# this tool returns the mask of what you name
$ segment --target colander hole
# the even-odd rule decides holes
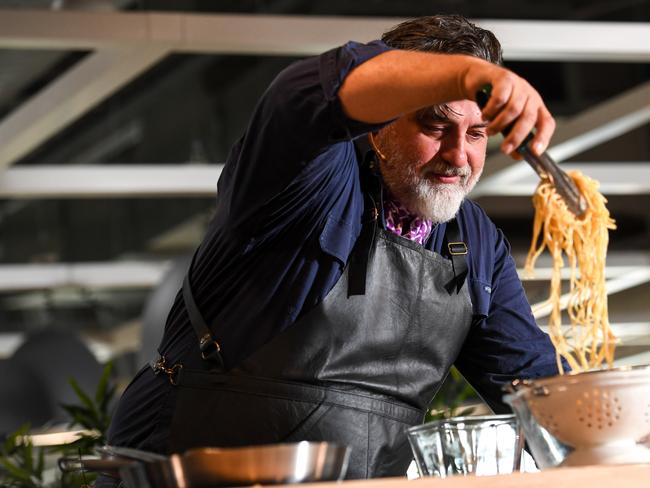
[[[579,417],[579,421],[582,422],[584,422],[584,417]]]
[[[619,415],[615,415],[615,420],[619,420],[620,419]]]
[[[618,401],[619,401],[617,397],[615,397],[613,398],[614,402],[618,403]]]
[[[587,427],[590,428],[592,427],[592,424],[591,423],[587,423]]]
[[[612,422],[608,422],[608,426],[611,427],[613,426],[613,423]]]

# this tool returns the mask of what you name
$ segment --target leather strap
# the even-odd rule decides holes
[[[380,180],[373,170],[374,160],[370,160],[369,164],[364,164],[361,169],[362,175],[362,186],[364,190],[365,202],[364,220],[361,232],[349,260],[348,287],[348,297],[356,295],[365,295],[366,289],[367,271],[374,245],[374,241],[383,199],[383,188]]]
[[[195,261],[198,250],[193,257],[189,268],[184,278],[182,289],[183,297],[185,305],[190,321],[199,340],[199,346],[201,351],[201,355],[204,360],[212,362],[218,369],[225,370],[223,359],[220,353],[222,348],[219,343],[212,334],[196,304],[191,287],[189,275]]]
[[[461,240],[460,230],[456,219],[455,218],[447,223],[443,246],[445,246],[451,260],[454,274],[454,279],[447,283],[446,287],[447,291],[451,294],[455,288],[457,294],[459,293],[463,285],[468,274],[468,266],[466,257],[468,253],[468,249],[466,243]]]

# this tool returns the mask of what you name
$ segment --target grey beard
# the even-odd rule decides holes
[[[480,173],[461,176],[460,184],[453,184],[433,183],[416,175],[410,166],[404,166],[409,169],[398,171],[393,171],[388,167],[382,173],[386,184],[396,198],[412,212],[436,224],[446,222],[455,217],[466,195],[474,188],[480,177]],[[387,167],[392,165],[388,162]]]
[[[404,203],[407,207],[417,214],[426,219],[431,220],[434,224],[446,222],[454,218],[458,211],[465,197],[466,193],[461,186],[453,184],[432,184],[427,181],[419,181],[415,186],[413,194],[414,197],[412,202]]]

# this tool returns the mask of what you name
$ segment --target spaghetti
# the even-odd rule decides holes
[[[547,248],[553,260],[553,268],[548,301],[552,308],[549,325],[551,339],[556,349],[559,373],[564,374],[561,358],[565,358],[573,371],[583,371],[598,367],[605,361],[610,368],[613,362],[616,339],[610,328],[608,317],[605,278],[605,261],[608,243],[608,231],[615,228],[615,223],[605,205],[606,200],[598,190],[598,182],[574,170],[569,173],[589,206],[584,216],[578,218],[571,212],[548,179],[543,179],[538,186],[533,201],[535,212],[532,240],[525,266],[526,274],[531,275],[537,258]],[[561,271],[566,259],[570,270],[568,297],[561,297]],[[561,312],[564,299],[571,326],[563,328]]]

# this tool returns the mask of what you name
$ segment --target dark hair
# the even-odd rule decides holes
[[[382,39],[387,45],[399,49],[435,52],[450,54],[463,54],[475,56],[496,64],[502,64],[502,52],[500,43],[492,32],[481,28],[459,15],[437,15],[415,18],[399,24],[383,34]]]

